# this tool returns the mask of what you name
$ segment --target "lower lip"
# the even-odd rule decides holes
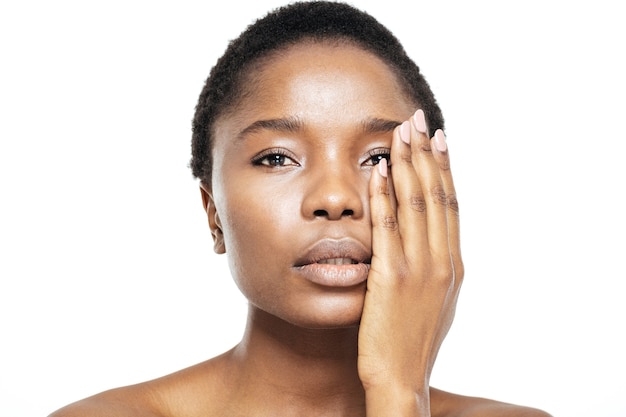
[[[369,271],[369,265],[364,263],[344,265],[322,264],[315,263],[301,266],[296,268],[299,273],[307,280],[316,284],[329,287],[351,287],[363,283],[367,278]]]

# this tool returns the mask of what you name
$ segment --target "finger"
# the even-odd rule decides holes
[[[453,178],[450,167],[450,162],[449,151],[444,133],[440,129],[436,131],[432,141],[433,155],[439,166],[443,186],[447,200],[447,217],[449,240],[449,245],[455,269],[455,274],[459,285],[464,273],[463,269],[460,245],[460,227],[459,208]]]
[[[388,273],[387,269],[404,256],[401,243],[397,217],[393,205],[392,196],[390,192],[389,181],[390,172],[388,169],[387,162],[384,158],[372,171],[372,175],[369,183],[370,203],[370,207],[372,227],[372,262],[371,267],[373,272]]]
[[[427,255],[429,246],[428,240],[426,207],[424,195],[416,172],[413,165],[410,145],[411,135],[410,121],[406,121],[397,128],[394,132],[391,150],[391,156],[393,175],[393,182],[397,204],[397,213],[399,221],[401,239],[404,247],[410,250],[412,254],[411,259],[415,259],[414,254]]]
[[[439,166],[433,155],[430,141],[427,134],[424,112],[420,108],[411,119],[411,145],[412,163],[424,194],[427,219],[427,227],[430,252],[441,262],[450,257],[447,217],[447,198],[443,183]]]

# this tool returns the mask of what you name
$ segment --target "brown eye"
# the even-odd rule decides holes
[[[376,149],[369,152],[369,157],[364,161],[363,165],[367,166],[371,166],[376,165],[383,159],[387,160],[388,164],[390,164],[390,150],[385,148]]]
[[[386,159],[389,164],[390,159],[390,155],[388,154],[378,154],[380,155],[375,155],[370,158],[372,162],[373,165],[377,165],[382,159]]]
[[[271,149],[261,153],[255,157],[252,161],[253,165],[260,166],[275,167],[294,166],[298,165],[296,161],[289,156],[286,155],[286,152],[279,149]]]
[[[261,164],[265,165],[274,166],[284,166],[287,160],[291,161],[290,158],[280,154],[273,154],[265,157],[261,160]]]

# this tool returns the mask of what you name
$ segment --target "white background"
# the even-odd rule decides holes
[[[230,348],[240,337],[245,317],[245,301],[231,282],[224,257],[214,256],[197,186],[188,168],[190,129],[196,99],[214,61],[247,24],[282,2],[198,1],[115,1],[105,2],[38,1],[2,2],[0,15],[0,417],[42,416],[65,404],[108,388],[143,381],[197,363]],[[443,389],[540,407],[558,416],[624,416],[625,366],[624,248],[625,109],[624,15],[617,1],[436,2],[354,1],[388,26],[399,37],[431,83],[447,119],[447,130],[462,212],[464,257],[468,271],[455,323],[438,359],[432,383]]]

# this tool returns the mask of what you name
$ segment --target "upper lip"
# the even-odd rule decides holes
[[[342,239],[323,239],[314,243],[311,247],[307,249],[305,254],[295,262],[295,266],[298,267],[310,264],[314,264],[324,260],[335,259],[349,259],[356,263],[371,263],[371,252],[360,242],[351,238],[344,238]]]

